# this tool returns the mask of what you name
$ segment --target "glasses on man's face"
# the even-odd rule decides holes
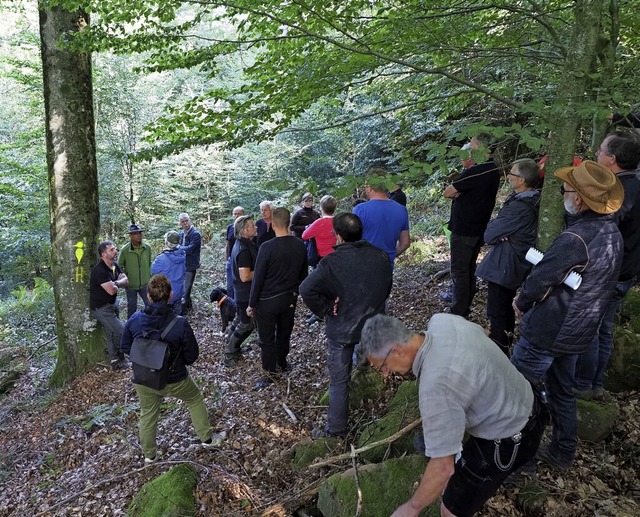
[[[578,192],[575,190],[569,190],[565,189],[564,185],[561,185],[560,188],[560,192],[564,197],[565,193],[567,193]]]
[[[521,175],[510,172],[508,172],[507,175],[510,175],[516,177],[522,177]]]
[[[384,373],[384,368],[392,350],[392,348],[390,348],[385,357],[381,365],[378,367],[372,365],[373,368],[377,371],[381,373]]]

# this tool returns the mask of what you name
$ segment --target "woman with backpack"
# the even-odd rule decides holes
[[[186,366],[193,364],[199,357],[199,348],[191,326],[185,318],[176,315],[170,304],[172,295],[171,284],[164,274],[153,275],[148,284],[148,293],[149,305],[141,311],[135,313],[126,323],[121,342],[122,351],[131,356],[134,373],[133,380],[140,402],[140,413],[139,436],[145,463],[153,463],[157,458],[156,431],[162,403],[165,396],[172,396],[184,401],[189,411],[196,432],[204,447],[218,446],[225,435],[213,433],[202,394],[188,372]],[[160,358],[163,367],[156,370],[148,368],[142,358],[138,364],[135,358],[149,356],[147,348],[152,341],[154,345],[167,344],[168,353]]]

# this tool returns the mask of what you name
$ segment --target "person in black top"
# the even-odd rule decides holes
[[[231,254],[235,242],[234,223],[236,219],[244,214],[244,207],[238,206],[234,208],[232,213],[234,222],[228,225],[225,238],[226,240],[226,264],[225,268],[226,274],[226,288],[228,297],[235,300],[235,295],[233,287],[232,275]]]
[[[388,192],[388,198],[404,206],[408,205],[407,204],[407,197],[402,188],[400,184],[395,184],[393,189]]]
[[[98,247],[98,254],[101,258],[92,269],[90,279],[90,309],[93,316],[105,327],[106,345],[111,366],[114,371],[127,368],[128,364],[120,350],[120,342],[124,326],[123,322],[119,318],[119,310],[116,303],[118,289],[128,287],[128,278],[115,260],[118,251],[113,242],[109,241],[102,241]]]
[[[464,169],[460,175],[445,189],[443,195],[452,200],[451,214],[448,227],[451,232],[450,246],[451,250],[451,276],[453,287],[451,313],[468,318],[476,287],[476,279],[475,274],[477,257],[483,244],[483,235],[492,214],[500,181],[500,173],[490,154],[487,160]],[[489,152],[489,136],[482,135],[471,139],[471,146],[474,153]]]
[[[320,218],[320,214],[313,208],[313,203],[314,199],[311,193],[307,192],[302,197],[302,207],[295,212],[291,218],[291,222],[290,229],[293,235],[294,235],[302,240],[302,234],[306,228],[316,220]]]
[[[282,370],[287,370],[287,356],[289,352],[290,338],[293,327],[299,285],[307,277],[308,271],[306,248],[301,240],[288,234],[290,214],[286,208],[274,209],[272,222],[276,237],[266,242],[261,246],[257,256],[247,312],[250,317],[256,317],[261,348],[262,366],[267,375],[258,381],[256,387],[261,388],[273,383],[277,366]]]
[[[225,350],[225,358],[222,363],[229,368],[235,366],[241,355],[241,345],[254,329],[253,319],[247,313],[247,309],[258,249],[253,239],[256,235],[256,226],[251,216],[245,215],[237,218],[234,224],[235,242],[231,255],[232,271],[232,276],[237,308],[237,316],[232,326]]]

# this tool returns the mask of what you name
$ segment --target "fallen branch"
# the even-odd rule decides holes
[[[349,459],[363,452],[365,452],[376,447],[394,442],[421,424],[422,420],[423,419],[419,418],[387,438],[369,444],[357,449],[354,449],[350,452],[341,454],[327,459],[320,462],[309,465],[309,468],[316,468],[329,465],[344,460]]]
[[[293,412],[289,409],[287,405],[283,402],[282,405],[285,411],[295,425],[298,421],[297,418]]]

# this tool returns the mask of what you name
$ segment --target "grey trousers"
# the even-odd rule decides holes
[[[92,313],[97,320],[104,326],[108,356],[111,361],[115,361],[123,357],[120,351],[120,343],[124,328],[124,324],[119,317],[119,310],[116,304],[108,304],[93,310]]]

